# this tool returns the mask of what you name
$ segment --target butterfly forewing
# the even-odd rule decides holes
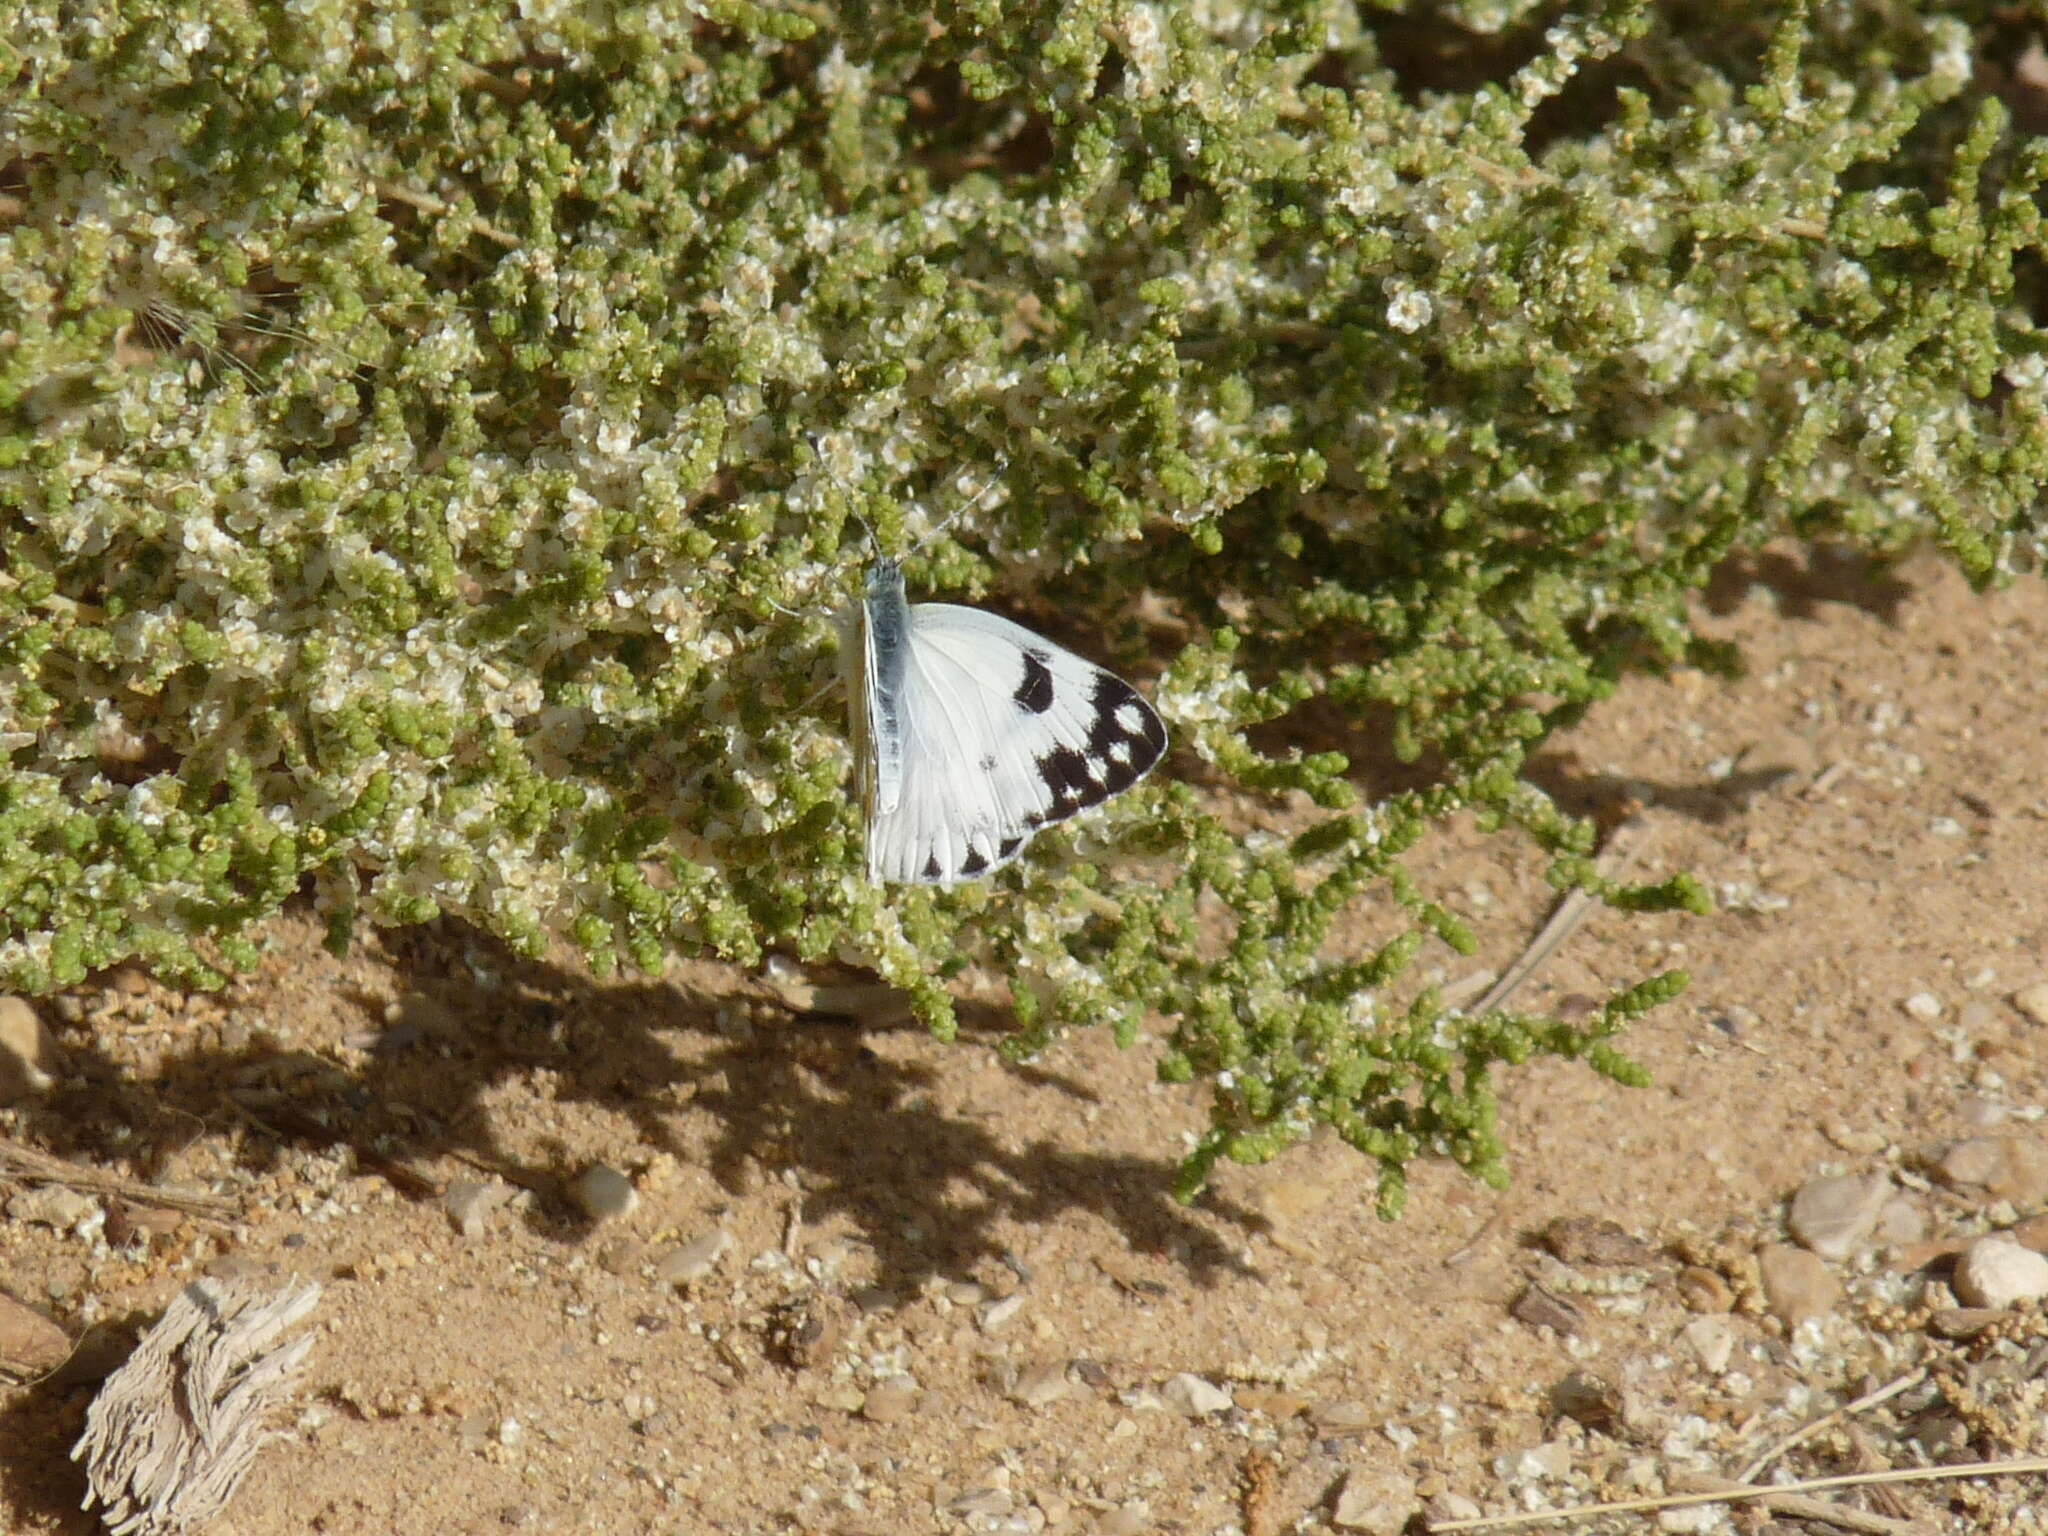
[[[870,795],[868,831],[869,872],[875,880],[943,884],[979,877],[1012,860],[1038,830],[1088,809],[1137,782],[1165,753],[1166,731],[1155,711],[1129,684],[1015,623],[978,610],[943,603],[900,607],[904,622],[892,628],[887,580],[879,570],[864,605],[869,782],[880,786],[893,774],[901,789],[893,804],[879,791]],[[892,572],[894,601],[901,603],[901,579]],[[901,667],[888,687],[891,661]]]

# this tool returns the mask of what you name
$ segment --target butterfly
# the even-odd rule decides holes
[[[1033,835],[1131,787],[1161,759],[1167,745],[1166,727],[1150,704],[1128,683],[1014,622],[978,609],[943,603],[908,604],[899,563],[881,558],[871,566],[860,607],[859,672],[850,688],[851,724],[866,821],[867,871],[875,882],[949,885],[978,878],[1014,860]]]

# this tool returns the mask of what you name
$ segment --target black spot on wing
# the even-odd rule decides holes
[[[970,846],[966,856],[960,867],[960,875],[971,878],[979,875],[989,868],[989,862],[978,847]]]
[[[1054,685],[1046,654],[1036,650],[1027,650],[1024,654],[1024,675],[1013,695],[1014,701],[1024,710],[1034,714],[1042,714],[1052,707],[1054,699]]]
[[[1107,797],[1109,791],[1101,781],[1096,763],[1085,752],[1061,744],[1038,758],[1036,766],[1052,800],[1043,813],[1047,822],[1063,820]]]
[[[927,857],[921,876],[927,881],[939,881],[942,877],[942,870],[935,852]]]
[[[1020,836],[1005,837],[999,842],[997,856],[999,860],[1007,860],[1013,858],[1026,840]]]
[[[1118,793],[1138,780],[1163,757],[1166,746],[1165,726],[1153,709],[1127,682],[1102,670],[1095,675],[1090,702],[1091,727],[1086,751],[1102,765],[1107,795]]]
[[[1061,743],[1037,758],[1036,767],[1051,799],[1042,814],[1025,819],[1033,827],[1064,820],[1130,787],[1161,759],[1166,745],[1166,729],[1154,710],[1131,686],[1107,671],[1096,671],[1090,686],[1088,736],[1081,747]]]

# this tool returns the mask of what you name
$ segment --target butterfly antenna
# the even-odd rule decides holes
[[[1004,477],[1008,468],[1007,460],[1001,460],[988,484],[972,502],[957,507],[939,524],[926,533],[912,548],[906,558],[913,558],[921,554],[931,543],[944,536],[964,517],[980,511],[993,504],[1000,493],[1008,488]]]

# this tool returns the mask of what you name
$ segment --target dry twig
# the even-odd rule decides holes
[[[1567,893],[1538,934],[1470,1011],[1476,1015],[1498,1010],[1575,931],[1592,912],[1597,898],[1579,888]],[[1617,879],[1636,863],[1645,850],[1639,817],[1631,817],[1616,827],[1595,866],[1602,878]]]
[[[1808,1480],[1789,1484],[1754,1486],[1727,1485],[1720,1489],[1600,1503],[1516,1515],[1487,1516],[1436,1523],[1428,1527],[1431,1536],[1445,1536],[1454,1532],[1509,1529],[1570,1522],[1605,1514],[1647,1512],[1712,1503],[1760,1502],[1775,1508],[1778,1501],[1799,1501],[1796,1511],[1788,1502],[1786,1512],[1866,1531],[1878,1531],[1867,1512],[1848,1510],[1803,1496],[1830,1489],[2048,1472],[2048,1457],[2025,1457],[1951,1465],[1894,1469]],[[1888,1533],[1903,1528],[1895,1523],[1881,1528]]]
[[[1897,1378],[1883,1387],[1841,1406],[1811,1422],[1756,1457],[1737,1474],[1734,1480],[1737,1484],[1750,1484],[1770,1464],[1788,1451],[1823,1431],[1827,1427],[1849,1416],[1875,1406],[1919,1384],[1928,1374],[1926,1367],[1920,1367]]]
[[[217,1220],[226,1220],[234,1213],[231,1200],[196,1191],[158,1187],[61,1159],[7,1138],[0,1138],[0,1178],[57,1185],[85,1193],[114,1196],[136,1204],[163,1207]]]

